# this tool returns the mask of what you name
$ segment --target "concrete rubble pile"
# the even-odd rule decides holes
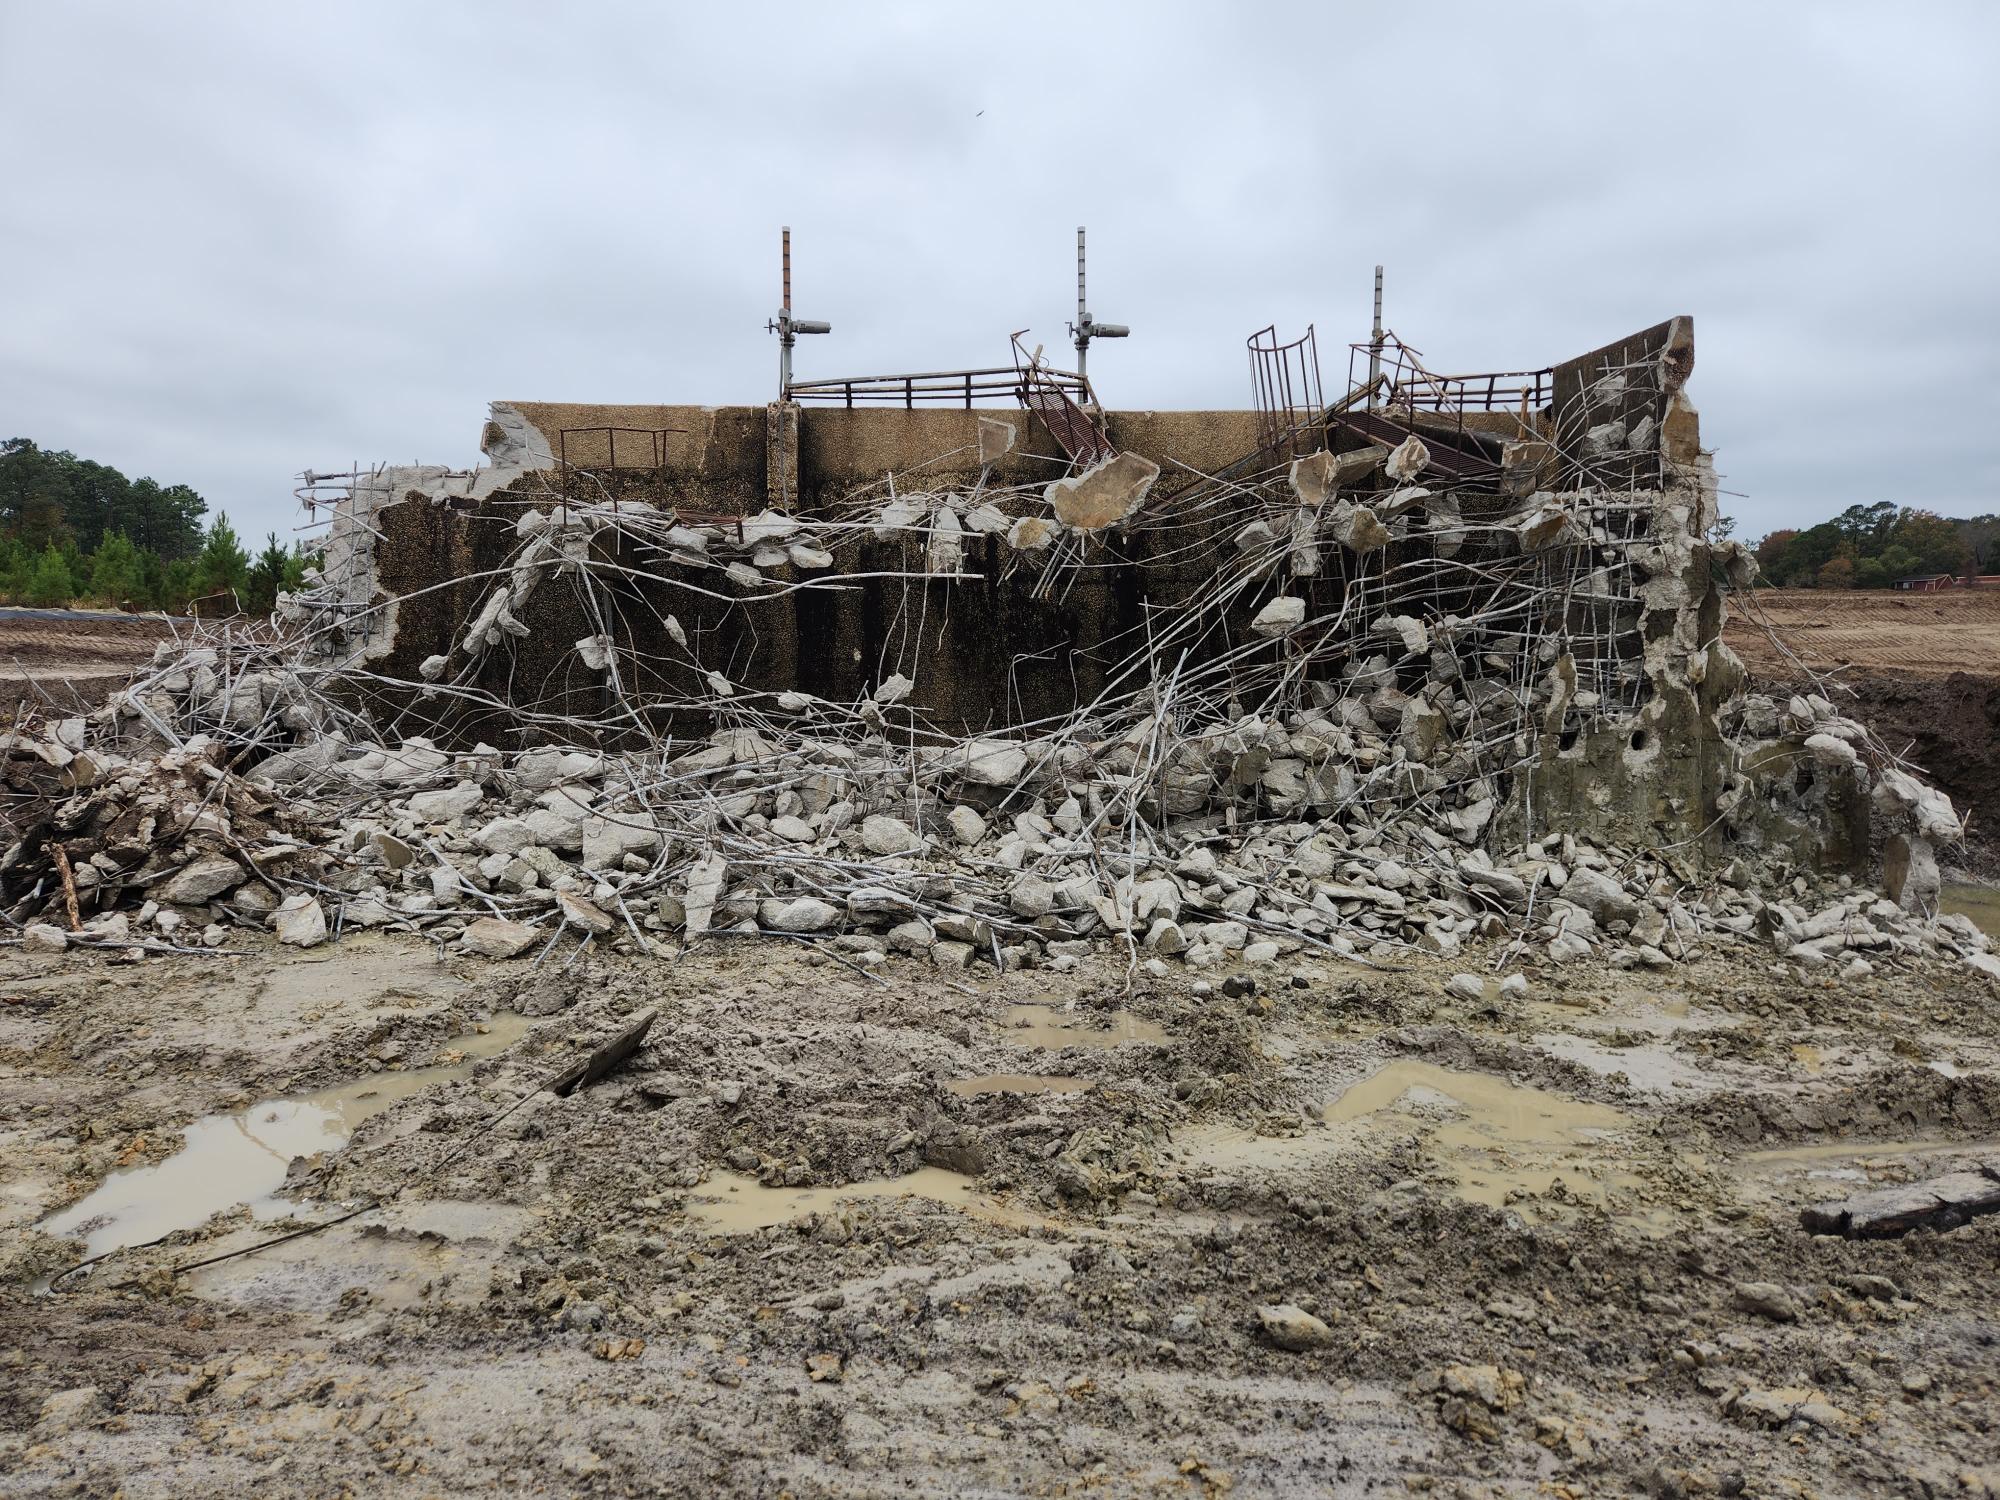
[[[1692,333],[1675,319],[1633,352],[1591,357],[1570,394],[1480,436],[1437,407],[1382,405],[1372,427],[1295,456],[1259,451],[1234,476],[1178,475],[1124,452],[1035,484],[988,483],[1016,429],[978,417],[979,469],[966,485],[931,483],[929,461],[815,508],[721,518],[611,491],[607,474],[561,473],[519,411],[495,407],[490,471],[383,470],[348,479],[318,573],[279,609],[279,633],[212,627],[176,641],[94,714],[20,729],[7,742],[14,836],[0,860],[0,908],[40,945],[215,947],[242,925],[308,944],[363,926],[412,930],[496,959],[601,945],[649,952],[737,933],[817,942],[864,969],[905,953],[944,966],[1069,967],[1100,950],[1155,973],[1326,953],[1378,964],[1505,939],[1504,962],[1666,967],[1718,943],[1755,943],[1804,968],[1854,974],[1890,955],[1941,952],[2000,979],[1989,942],[1961,918],[1937,917],[1938,851],[1961,833],[1951,804],[1819,692],[1780,702],[1754,691],[1720,635],[1725,596],[1744,599],[1756,566],[1739,545],[1713,542],[1715,480],[1684,395]],[[938,661],[956,609],[1013,589],[1020,621],[1119,568],[1171,599],[1091,645],[1097,674],[1046,712],[968,732]],[[862,595],[890,627],[872,672],[825,654],[815,674],[755,660],[760,608]],[[395,593],[381,581],[390,534],[449,539],[455,520],[487,565]],[[1012,641],[952,644],[954,664],[1007,664]],[[826,686],[835,665],[859,691]]]
[[[174,701],[157,691],[148,705],[121,694],[96,715],[8,737],[9,781],[40,791],[45,816],[20,830],[0,861],[10,915],[29,947],[160,951],[225,946],[233,928],[265,929],[307,946],[361,927],[416,932],[490,958],[547,957],[560,941],[663,954],[707,936],[766,934],[819,942],[864,969],[902,953],[946,967],[1071,968],[1091,952],[1109,952],[1148,972],[1272,964],[1308,951],[1391,964],[1411,950],[1453,959],[1473,944],[1506,940],[1493,965],[1587,962],[1662,969],[1720,943],[1761,945],[1805,968],[1858,976],[1887,957],[1942,952],[2000,980],[2000,957],[1965,918],[1937,916],[1930,842],[1957,829],[1941,794],[1891,767],[1874,784],[1902,900],[1857,886],[1733,862],[1704,886],[1671,856],[1565,834],[1506,844],[1490,807],[1355,794],[1384,768],[1420,765],[1388,724],[1320,706],[1208,726],[1157,755],[1160,725],[1145,720],[1117,737],[998,738],[899,748],[873,697],[828,735],[725,726],[691,747],[614,755],[586,749],[449,750],[417,737],[390,748],[328,732],[274,753],[244,752],[215,711],[183,714],[171,746],[145,742]],[[1831,772],[1865,777],[1865,732],[1821,702],[1751,699],[1741,716],[1800,743]],[[55,849],[63,849],[80,921],[69,925]],[[298,710],[295,675],[271,699],[277,718]],[[1453,717],[1440,711],[1436,734],[1448,743]]]

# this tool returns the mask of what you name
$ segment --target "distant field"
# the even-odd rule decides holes
[[[75,708],[102,702],[105,695],[151,657],[157,642],[186,624],[159,617],[95,611],[0,608],[0,718],[11,719],[20,700],[32,700],[43,707]]]
[[[1902,593],[1895,591],[1769,590],[1732,598],[1725,638],[1758,677],[1776,682],[1791,666],[1760,625],[1768,625],[1805,665],[1820,674],[1844,667],[1869,674],[1900,673],[1931,677],[1961,672],[2000,677],[2000,590]]]

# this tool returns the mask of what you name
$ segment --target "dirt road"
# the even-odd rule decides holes
[[[80,956],[0,958],[0,1315],[0,1463],[10,1495],[376,1494],[406,1475],[410,1494],[1061,1494],[1956,1495],[2000,1492],[2000,1215],[1887,1241],[1814,1238],[1799,1227],[1804,1204],[2000,1157],[2000,998],[1965,975],[1884,956],[1867,978],[1798,980],[1747,946],[1660,973],[1533,973],[1528,996],[1453,997],[1446,966],[1392,973],[1292,958],[1239,976],[1139,981],[1109,954],[1068,975],[952,975],[898,957],[877,982],[806,946],[712,944],[684,961],[440,966],[429,947],[373,936],[310,952],[122,965]],[[630,1068],[568,1099],[535,1092],[554,1071],[650,1009],[658,1020]],[[169,1270],[371,1198],[392,1203],[319,1235],[176,1277]],[[34,1286],[83,1250],[174,1230],[167,1244],[124,1251],[50,1295]],[[68,1204],[63,1239],[30,1227]],[[1497,951],[1456,967],[1506,974]]]

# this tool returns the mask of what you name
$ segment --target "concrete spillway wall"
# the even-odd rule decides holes
[[[492,467],[461,477],[438,470],[385,470],[356,504],[368,527],[351,529],[329,564],[350,599],[377,601],[359,643],[385,676],[414,681],[424,659],[447,651],[519,544],[514,527],[522,504],[562,504],[561,465],[590,477],[572,482],[566,497],[579,504],[613,492],[702,515],[754,513],[769,508],[821,518],[892,473],[905,489],[960,490],[1046,484],[1065,472],[1068,463],[1040,423],[1020,410],[619,406],[495,402],[482,441]],[[703,658],[734,663],[741,686],[851,698],[902,663],[941,729],[960,733],[1066,713],[1102,689],[1127,649],[1116,642],[1143,633],[1145,608],[1170,608],[1196,590],[1212,570],[1202,545],[1232,530],[1232,513],[1221,507],[1196,536],[1103,538],[1097,560],[1054,597],[1035,597],[1035,576],[1005,568],[1007,548],[998,537],[969,535],[958,579],[868,578],[925,571],[920,544],[855,535],[834,544],[835,572],[860,576],[853,588],[802,590],[773,599],[745,598],[713,572],[644,560],[658,579],[636,580],[620,603],[628,626],[642,635],[668,613],[704,640]],[[1195,483],[1255,450],[1258,428],[1254,412],[1109,412],[1105,422],[1113,442],[1162,466],[1161,488]],[[575,668],[573,641],[592,630],[567,593],[542,591],[522,617],[531,630],[490,666],[488,688],[562,714],[603,689]],[[980,464],[980,423],[1004,423],[1016,434],[1010,451],[989,466]],[[693,694],[700,686],[662,657],[649,688]],[[772,435],[788,419],[797,433],[790,454]],[[779,567],[770,576],[782,583],[798,570]]]
[[[1693,360],[1691,322],[1675,318],[1550,371],[1556,399],[1540,411],[1469,413],[1458,440],[1496,460],[1487,478],[1443,477],[1438,497],[1368,468],[1368,437],[1335,432],[1336,459],[1363,459],[1349,505],[1379,504],[1394,536],[1365,544],[1330,539],[1328,503],[1264,472],[1260,491],[1206,482],[1259,447],[1255,412],[1112,412],[1104,419],[1112,443],[1160,470],[1141,523],[1068,530],[1061,568],[1031,567],[1001,534],[966,529],[941,569],[922,526],[873,526],[886,496],[948,493],[961,511],[1002,490],[1032,509],[1069,464],[1039,419],[1017,410],[493,404],[482,445],[491,466],[477,471],[385,470],[358,488],[328,546],[328,572],[354,621],[338,648],[373,665],[396,730],[513,746],[565,735],[564,718],[601,719],[617,698],[648,701],[645,729],[699,734],[702,702],[717,671],[739,695],[795,690],[851,704],[898,671],[914,679],[908,701],[940,735],[957,737],[1068,719],[1099,700],[1246,643],[1280,661],[1288,642],[1258,646],[1251,618],[1275,591],[1298,599],[1303,620],[1342,621],[1352,649],[1310,649],[1331,701],[1355,694],[1357,670],[1413,699],[1520,715],[1527,763],[1508,779],[1503,817],[1524,837],[1569,826],[1628,842],[1719,848],[1729,836],[1721,810],[1753,804],[1723,721],[1745,692],[1741,668],[1722,644],[1712,474],[1684,388]],[[744,580],[608,528],[587,529],[593,593],[557,586],[518,590],[507,640],[467,656],[467,629],[518,566],[528,514],[606,502],[642,501],[692,519],[780,513],[810,522],[813,588],[780,548]],[[1446,633],[1480,614],[1488,563],[1523,587],[1533,625],[1501,646],[1515,661],[1482,685],[1460,676],[1495,660],[1488,647],[1380,658],[1383,623],[1404,612]],[[1842,865],[1866,856],[1822,817],[1747,828],[1750,839],[1809,839]],[[1197,599],[1213,618],[1162,656],[1148,646]],[[1245,527],[1277,528],[1269,566],[1246,569]],[[620,646],[615,687],[582,642],[600,633]],[[1257,584],[1214,608],[1222,572]],[[444,657],[461,694],[421,686]],[[1312,566],[1285,549],[1295,517]],[[1429,434],[1439,419],[1417,412],[1408,421]],[[1556,522],[1553,543],[1529,534]],[[699,649],[671,649],[677,631]]]

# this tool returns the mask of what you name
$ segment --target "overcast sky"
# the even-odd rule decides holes
[[[1446,371],[1542,366],[1681,312],[1697,320],[1694,396],[1745,535],[1881,498],[1966,515],[2000,503],[2000,4],[1501,4],[1406,6],[1207,4],[916,5],[98,4],[0,0],[0,430],[199,490],[252,534],[293,526],[292,475],[364,459],[471,464],[488,399],[745,404],[774,397],[779,225],[794,227],[796,309],[836,328],[799,346],[800,377],[1002,364],[1014,328],[1066,354],[1076,225],[1090,226],[1092,313],[1134,327],[1131,340],[1093,349],[1092,377],[1110,407],[1247,406],[1246,333],[1317,325],[1328,387],[1345,382],[1345,343],[1366,336],[1372,265],[1387,264],[1389,325]]]

